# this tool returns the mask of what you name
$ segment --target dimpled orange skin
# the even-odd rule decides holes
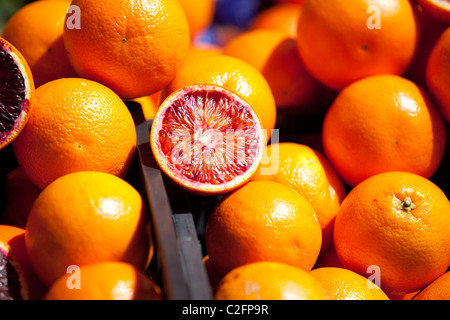
[[[65,27],[64,34],[64,42],[71,62],[78,74],[82,77],[97,81],[109,87],[124,99],[134,99],[157,92],[167,85],[172,79],[185,58],[190,41],[189,27],[183,8],[177,0],[158,0],[154,1],[142,0],[137,1],[101,0],[94,1],[88,0],[73,0],[72,5],[79,6],[81,29]]]
[[[381,75],[366,78],[356,82],[341,91],[328,111],[323,124],[323,144],[326,155],[344,181],[349,185],[354,186],[374,174],[390,171],[405,171],[415,173],[428,178],[432,176],[439,166],[443,157],[447,136],[444,122],[436,107],[426,92],[412,82],[401,77],[392,75]]]
[[[260,118],[263,129],[271,130],[275,128],[276,116],[277,111],[273,95],[267,82],[260,72],[255,68],[249,64],[239,59],[221,54],[214,54],[190,59],[189,63],[183,64],[173,80],[163,91],[162,96],[163,100],[175,91],[186,86],[196,84],[212,84],[222,86],[234,92],[249,103],[253,108]]]
[[[337,254],[344,267],[367,277],[374,274],[367,269],[371,266],[377,266],[380,271],[380,286],[386,294],[401,294],[414,292],[427,285],[446,271],[450,262],[450,248],[448,244],[450,240],[450,202],[440,188],[428,180],[415,174],[400,172],[389,172],[380,174],[367,179],[352,190],[343,202],[335,222],[334,241]],[[415,207],[406,205],[408,199]]]
[[[120,261],[130,263],[142,271],[147,265],[153,249],[148,229],[148,219],[144,202],[138,191],[122,179],[108,173],[84,171],[66,175],[56,180],[41,192],[31,210],[27,221],[25,238],[30,260],[40,279],[48,286],[64,274],[69,266],[74,265],[81,267],[93,263],[109,261]]]
[[[13,44],[23,54],[32,70],[36,88],[45,83],[59,78],[76,77],[77,75],[68,58],[64,46],[63,35],[66,13],[71,3],[70,0],[59,1],[50,0],[46,1],[37,1],[24,6],[19,10],[9,19],[2,32],[2,36]]]
[[[450,53],[450,27],[444,31],[435,45],[429,57],[426,73],[427,86],[431,94],[436,101],[437,105],[446,121],[450,123],[450,91],[447,86],[450,82],[450,61],[449,57]]]
[[[368,279],[348,269],[331,267],[325,267],[311,270],[311,274],[319,280],[326,289],[330,296],[330,300],[390,300],[388,296],[377,286],[372,282],[368,284]]]
[[[30,179],[35,184],[42,189],[57,178],[69,173],[88,170],[107,172],[124,178],[132,163],[136,146],[136,133],[133,119],[126,105],[112,90],[98,83],[88,80],[76,78],[66,78],[48,82],[37,89],[33,106],[34,110],[26,127],[13,145],[14,154],[22,170]]]
[[[329,300],[328,293],[322,284],[310,273],[302,269],[281,263],[271,262],[256,262],[239,267],[234,269],[224,276],[218,286],[215,296],[215,300]]]
[[[346,192],[345,188],[339,177],[326,158],[319,152],[304,144],[283,142],[283,143],[268,145],[265,152],[262,160],[262,164],[251,180],[270,180],[281,183],[293,189],[310,201],[314,208],[322,230],[322,245],[321,252],[325,251],[332,245],[334,220],[339,209],[341,203],[345,196]]]
[[[46,300],[162,300],[162,294],[160,288],[142,271],[127,263],[119,262],[105,262],[84,266],[77,270],[62,276],[49,288],[44,298]],[[67,286],[69,284],[76,285],[76,275],[79,275],[79,288]]]
[[[450,272],[446,272],[423,289],[418,292],[412,299],[413,300],[450,300]]]
[[[270,261],[286,263],[307,270],[311,270],[316,261],[320,251],[321,243],[321,230],[312,205],[302,196],[288,187],[273,181],[252,181],[227,196],[213,211],[209,217],[206,229],[206,243],[208,254],[212,264],[219,273],[223,274],[234,268],[248,263],[262,261]]]
[[[389,1],[379,0],[337,0],[333,1],[325,0],[311,0],[304,3],[298,24],[298,32],[297,41],[300,54],[306,66],[313,76],[326,85],[336,90],[340,90],[354,81],[376,74],[402,74],[407,68],[414,56],[418,44],[419,32],[413,8],[408,0],[393,0]],[[375,17],[380,23],[379,29],[371,26],[376,24]],[[378,11],[373,11],[374,7],[380,9],[380,15],[376,16]]]

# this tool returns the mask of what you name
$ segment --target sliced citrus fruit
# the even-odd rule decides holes
[[[22,130],[28,119],[31,103],[30,103],[34,90],[34,81],[29,67],[25,59],[17,49],[4,39],[0,37],[0,149],[4,148],[13,141]]]
[[[154,118],[150,135],[151,141],[151,147],[156,160],[162,171],[178,184],[191,192],[199,194],[223,194],[235,189],[247,182],[257,169],[261,161],[265,140],[261,126],[260,120],[251,106],[244,100],[224,87],[213,85],[190,85],[182,88],[174,92],[164,100]]]

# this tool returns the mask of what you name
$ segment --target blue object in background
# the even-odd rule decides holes
[[[247,27],[254,17],[260,8],[261,4],[261,0],[216,0],[215,21],[217,24],[232,25],[243,28]]]

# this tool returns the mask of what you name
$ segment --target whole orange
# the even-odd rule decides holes
[[[268,145],[264,154],[261,165],[258,170],[252,178],[252,180],[271,180],[285,185],[293,189],[307,199],[311,204],[315,211],[322,230],[322,242],[321,253],[332,246],[334,221],[339,209],[341,203],[345,196],[346,192],[345,188],[338,175],[325,157],[319,152],[303,144],[287,142]]]
[[[332,267],[324,267],[311,270],[311,274],[319,280],[326,289],[330,296],[330,300],[390,300],[388,296],[374,283],[370,281],[365,277],[347,269]]]
[[[426,74],[427,86],[431,94],[435,100],[443,116],[447,122],[450,122],[450,93],[448,89],[448,84],[450,80],[450,62],[448,58],[450,53],[450,26],[442,34],[433,48],[429,57],[427,67]]]
[[[76,13],[68,14],[64,34],[64,42],[71,62],[78,74],[82,77],[99,82],[109,87],[124,99],[132,99],[155,93],[167,85],[173,78],[185,58],[190,41],[189,27],[187,19],[183,9],[178,0],[139,0],[135,1],[103,0],[74,0],[71,5],[78,6],[80,27],[76,25]]]
[[[299,268],[282,263],[270,262],[256,262],[239,267],[232,270],[226,275],[222,279],[218,286],[215,296],[215,300],[329,300],[328,293],[325,288],[311,273]]]
[[[446,272],[416,294],[412,299],[413,300],[450,300],[450,272]]]
[[[368,1],[364,0],[309,0],[304,3],[299,20],[297,40],[299,52],[308,70],[319,80],[326,85],[336,90],[340,90],[351,83],[362,78],[378,74],[392,74],[401,75],[406,69],[415,55],[419,36],[419,28],[417,24],[414,9],[408,0],[393,0],[389,1],[379,0]]]
[[[215,0],[178,0],[182,6],[185,12],[189,26],[190,34],[191,38],[194,38],[209,27],[213,21],[215,10]]]
[[[414,292],[424,287],[446,271],[450,263],[450,204],[449,200],[439,187],[430,181],[418,175],[405,172],[389,172],[372,176],[351,190],[343,202],[335,221],[334,241],[337,254],[343,266],[364,276],[378,277],[381,289],[388,294],[401,294]]]
[[[433,102],[424,90],[412,82],[402,77],[391,75],[380,75],[370,77],[357,81],[341,91],[327,112],[322,128],[324,149],[327,156],[340,175],[349,185],[354,186],[374,174],[390,171],[405,171],[415,173],[428,178],[432,176],[439,166],[443,157],[447,137],[443,120]]]
[[[160,287],[141,270],[128,263],[120,262],[103,262],[84,266],[67,273],[56,280],[47,292],[44,298],[46,300],[162,300],[162,295]]]
[[[274,181],[251,181],[222,200],[210,215],[207,222],[205,239],[207,251],[212,264],[218,272],[223,274],[234,268],[251,262],[266,261],[283,262],[307,270],[311,270],[319,254],[321,243],[321,229],[312,205],[302,196],[290,188]]]
[[[295,38],[297,34],[297,27],[302,5],[297,3],[288,3],[281,3],[273,5],[263,10],[257,14],[251,23],[249,27],[250,30],[261,29],[273,29],[283,31],[288,33],[291,37]]]
[[[210,84],[222,86],[234,92],[249,103],[253,108],[260,118],[263,129],[271,130],[275,128],[277,110],[271,89],[263,75],[254,67],[240,59],[220,54],[215,54],[191,59],[180,68],[172,82],[163,90],[162,99],[164,99],[175,91],[189,85],[198,84]]]
[[[89,264],[108,261],[117,261],[128,262],[143,271],[152,255],[152,244],[149,232],[149,221],[144,202],[138,191],[125,181],[113,175],[101,172],[84,171],[66,175],[56,180],[43,190],[37,199],[30,212],[27,222],[25,236],[26,243],[31,263],[42,281],[49,286],[61,276],[65,274],[70,266],[82,267]]]
[[[298,53],[295,40],[287,32],[276,30],[260,29],[245,32],[230,40],[225,46],[223,52],[224,54],[238,58],[254,66],[266,79],[270,87],[274,97],[277,108],[294,108],[297,110],[307,111],[316,100],[320,92],[320,86],[316,79],[314,79],[306,69]]]
[[[59,1],[53,0],[46,1],[35,1],[24,6],[15,13],[7,22],[2,32],[2,36],[14,45],[23,55],[27,61],[33,74],[36,88],[47,82],[61,78],[76,77],[77,75],[68,58],[64,44],[63,35],[66,13],[71,3],[70,0]]]
[[[39,187],[43,188],[58,177],[72,172],[90,170],[107,172],[124,178],[132,163],[136,145],[136,133],[133,119],[126,105],[112,90],[96,82],[78,78],[65,78],[46,83],[37,89],[33,106],[34,110],[26,127],[13,146],[14,153],[21,168],[31,181]]]

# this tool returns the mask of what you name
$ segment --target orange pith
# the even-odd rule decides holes
[[[163,102],[154,119],[151,134],[151,146],[157,160],[163,171],[181,185],[194,192],[205,193],[223,193],[236,188],[246,182],[256,170],[262,157],[263,141],[261,126],[259,119],[253,110],[245,101],[226,89],[218,86],[206,85],[196,85],[176,91]]]

